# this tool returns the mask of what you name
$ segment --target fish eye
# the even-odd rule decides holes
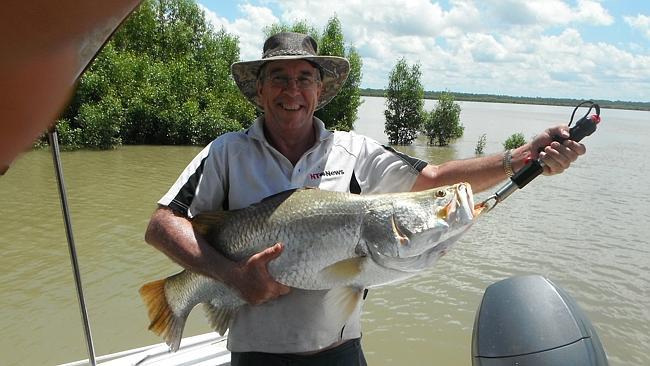
[[[437,198],[441,198],[446,196],[446,192],[443,190],[437,190],[435,194],[435,195]]]

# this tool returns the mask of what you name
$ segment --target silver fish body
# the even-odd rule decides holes
[[[359,300],[363,289],[405,279],[431,266],[471,226],[482,209],[474,207],[471,187],[466,182],[419,192],[369,195],[358,195],[314,189],[302,189],[280,193],[247,208],[201,214],[193,219],[193,225],[218,251],[231,260],[241,261],[279,242],[285,244],[282,254],[268,265],[270,274],[279,282],[291,287],[312,290],[330,290],[326,299],[330,304],[326,307],[334,310],[333,321],[345,322]],[[245,302],[232,290],[220,282],[186,270],[168,278],[144,285],[140,291],[147,306],[151,322],[150,329],[163,337],[172,350],[178,349],[185,321],[193,306],[203,302],[213,327],[222,335],[227,329],[231,318]]]

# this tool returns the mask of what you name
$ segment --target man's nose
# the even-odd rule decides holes
[[[298,84],[298,79],[296,78],[288,78],[287,80],[286,87],[283,89],[286,91],[295,94],[299,93],[301,89]]]

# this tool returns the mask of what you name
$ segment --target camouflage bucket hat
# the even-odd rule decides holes
[[[257,81],[260,69],[265,63],[272,61],[302,59],[318,66],[321,74],[322,90],[316,109],[322,108],[336,96],[346,80],[349,72],[349,62],[344,58],[333,56],[317,56],[317,45],[314,39],[310,36],[298,33],[282,32],[269,37],[264,44],[262,58],[258,60],[233,63],[231,70],[234,80],[241,91],[257,108],[262,109],[257,96]]]

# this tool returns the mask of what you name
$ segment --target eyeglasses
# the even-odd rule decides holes
[[[302,75],[294,78],[283,75],[273,75],[268,77],[271,83],[274,87],[285,88],[289,86],[290,81],[295,80],[296,84],[299,89],[308,89],[314,86],[318,82],[320,82],[320,79],[313,75]]]

